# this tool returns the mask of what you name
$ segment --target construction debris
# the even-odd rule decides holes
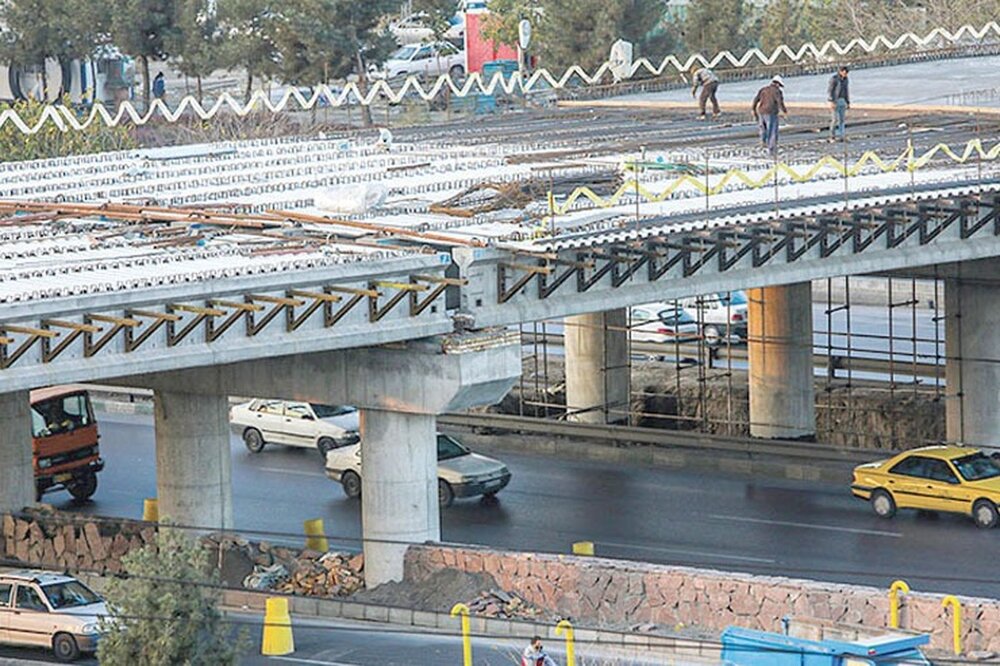
[[[467,603],[471,614],[492,618],[509,619],[529,619],[538,618],[543,615],[543,611],[531,605],[515,593],[510,593],[497,589],[493,589],[487,592],[481,592],[478,597]]]
[[[274,557],[274,564],[256,564],[252,572],[243,579],[242,584],[245,588],[311,596],[339,597],[348,596],[364,587],[363,570],[363,555],[333,552],[322,553],[306,550],[294,555],[285,549],[275,549],[275,553],[281,551],[282,558]]]

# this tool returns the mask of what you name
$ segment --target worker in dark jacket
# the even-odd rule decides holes
[[[772,157],[777,157],[778,133],[778,121],[779,113],[783,116],[787,116],[787,110],[784,103],[782,90],[784,81],[780,75],[775,75],[769,84],[758,91],[752,102],[751,106],[754,119],[758,121],[762,146],[767,147]]]
[[[720,114],[720,109],[716,95],[719,84],[718,76],[707,67],[702,67],[696,71],[693,77],[692,96],[696,96],[698,88],[701,87],[703,91],[698,99],[699,103],[700,116],[701,120],[706,118],[706,106],[708,101],[711,100],[713,108],[713,119]]]
[[[828,85],[828,99],[831,111],[830,133],[829,142],[836,142],[838,131],[842,141],[846,141],[846,114],[850,104],[848,73],[848,66],[841,66],[831,78]]]

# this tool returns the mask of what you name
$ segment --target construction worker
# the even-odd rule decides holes
[[[719,80],[712,70],[704,66],[696,71],[692,79],[692,97],[696,96],[698,88],[701,87],[702,91],[699,100],[700,119],[706,119],[706,106],[708,101],[711,100],[713,108],[713,119],[717,117],[720,113],[720,108],[717,99],[716,94],[719,84]]]
[[[787,110],[784,103],[782,90],[784,81],[780,75],[774,75],[769,84],[758,91],[751,104],[754,119],[759,123],[761,143],[762,147],[766,147],[772,158],[776,158],[778,150],[778,122],[779,114],[787,118]]]
[[[828,99],[831,111],[830,133],[829,142],[835,142],[839,131],[839,135],[842,141],[846,141],[846,114],[850,104],[848,73],[847,65],[842,65],[831,78],[828,85]]]

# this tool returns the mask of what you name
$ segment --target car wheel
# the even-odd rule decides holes
[[[454,492],[452,486],[446,481],[442,479],[438,479],[438,489],[439,503],[440,507],[445,508],[449,507],[453,504],[454,498]]]
[[[321,437],[317,443],[317,449],[322,457],[325,459],[328,452],[336,447],[334,440],[328,437]]]
[[[456,81],[463,78],[465,75],[465,70],[463,66],[459,65],[453,65],[449,70],[449,74],[452,79]]]
[[[355,499],[361,497],[361,479],[354,471],[345,471],[341,477],[341,482],[344,493],[348,498]]]
[[[252,453],[258,453],[262,451],[265,445],[265,442],[260,432],[253,428],[249,428],[243,432],[243,440],[247,449]]]
[[[719,330],[716,326],[710,325],[703,328],[703,339],[706,345],[712,347],[719,346],[721,339],[721,335]]]
[[[80,653],[78,646],[75,639],[72,635],[64,633],[59,633],[54,636],[52,646],[54,655],[59,661],[66,662],[70,662],[75,660],[79,657]]]
[[[98,482],[96,473],[90,471],[76,478],[67,488],[75,501],[82,502],[91,498],[97,490]]]
[[[873,510],[876,515],[882,518],[890,519],[896,514],[896,505],[891,495],[885,491],[880,489],[874,491],[871,496],[870,501]]]
[[[998,523],[998,512],[996,504],[987,500],[984,499],[974,502],[972,514],[976,525],[980,528],[985,529],[993,528]]]

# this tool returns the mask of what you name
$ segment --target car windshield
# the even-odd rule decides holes
[[[67,581],[60,583],[51,584],[41,587],[51,606],[55,610],[87,605],[101,602],[101,598],[95,593],[78,581]]]
[[[391,60],[409,60],[419,48],[419,45],[412,45],[408,46],[404,46],[393,53],[390,57]]]
[[[980,452],[954,459],[951,462],[957,469],[962,477],[967,481],[976,481],[993,478],[1000,476],[1000,467],[990,458]]]
[[[315,404],[310,403],[317,418],[327,418],[340,416],[354,412],[356,408],[352,406],[338,406]]]
[[[437,440],[437,452],[439,461],[449,460],[470,454],[469,450],[451,437],[444,435],[438,435]]]
[[[746,296],[743,291],[734,291],[732,292],[719,292],[718,295],[723,306],[728,305],[735,306],[748,304]]]

